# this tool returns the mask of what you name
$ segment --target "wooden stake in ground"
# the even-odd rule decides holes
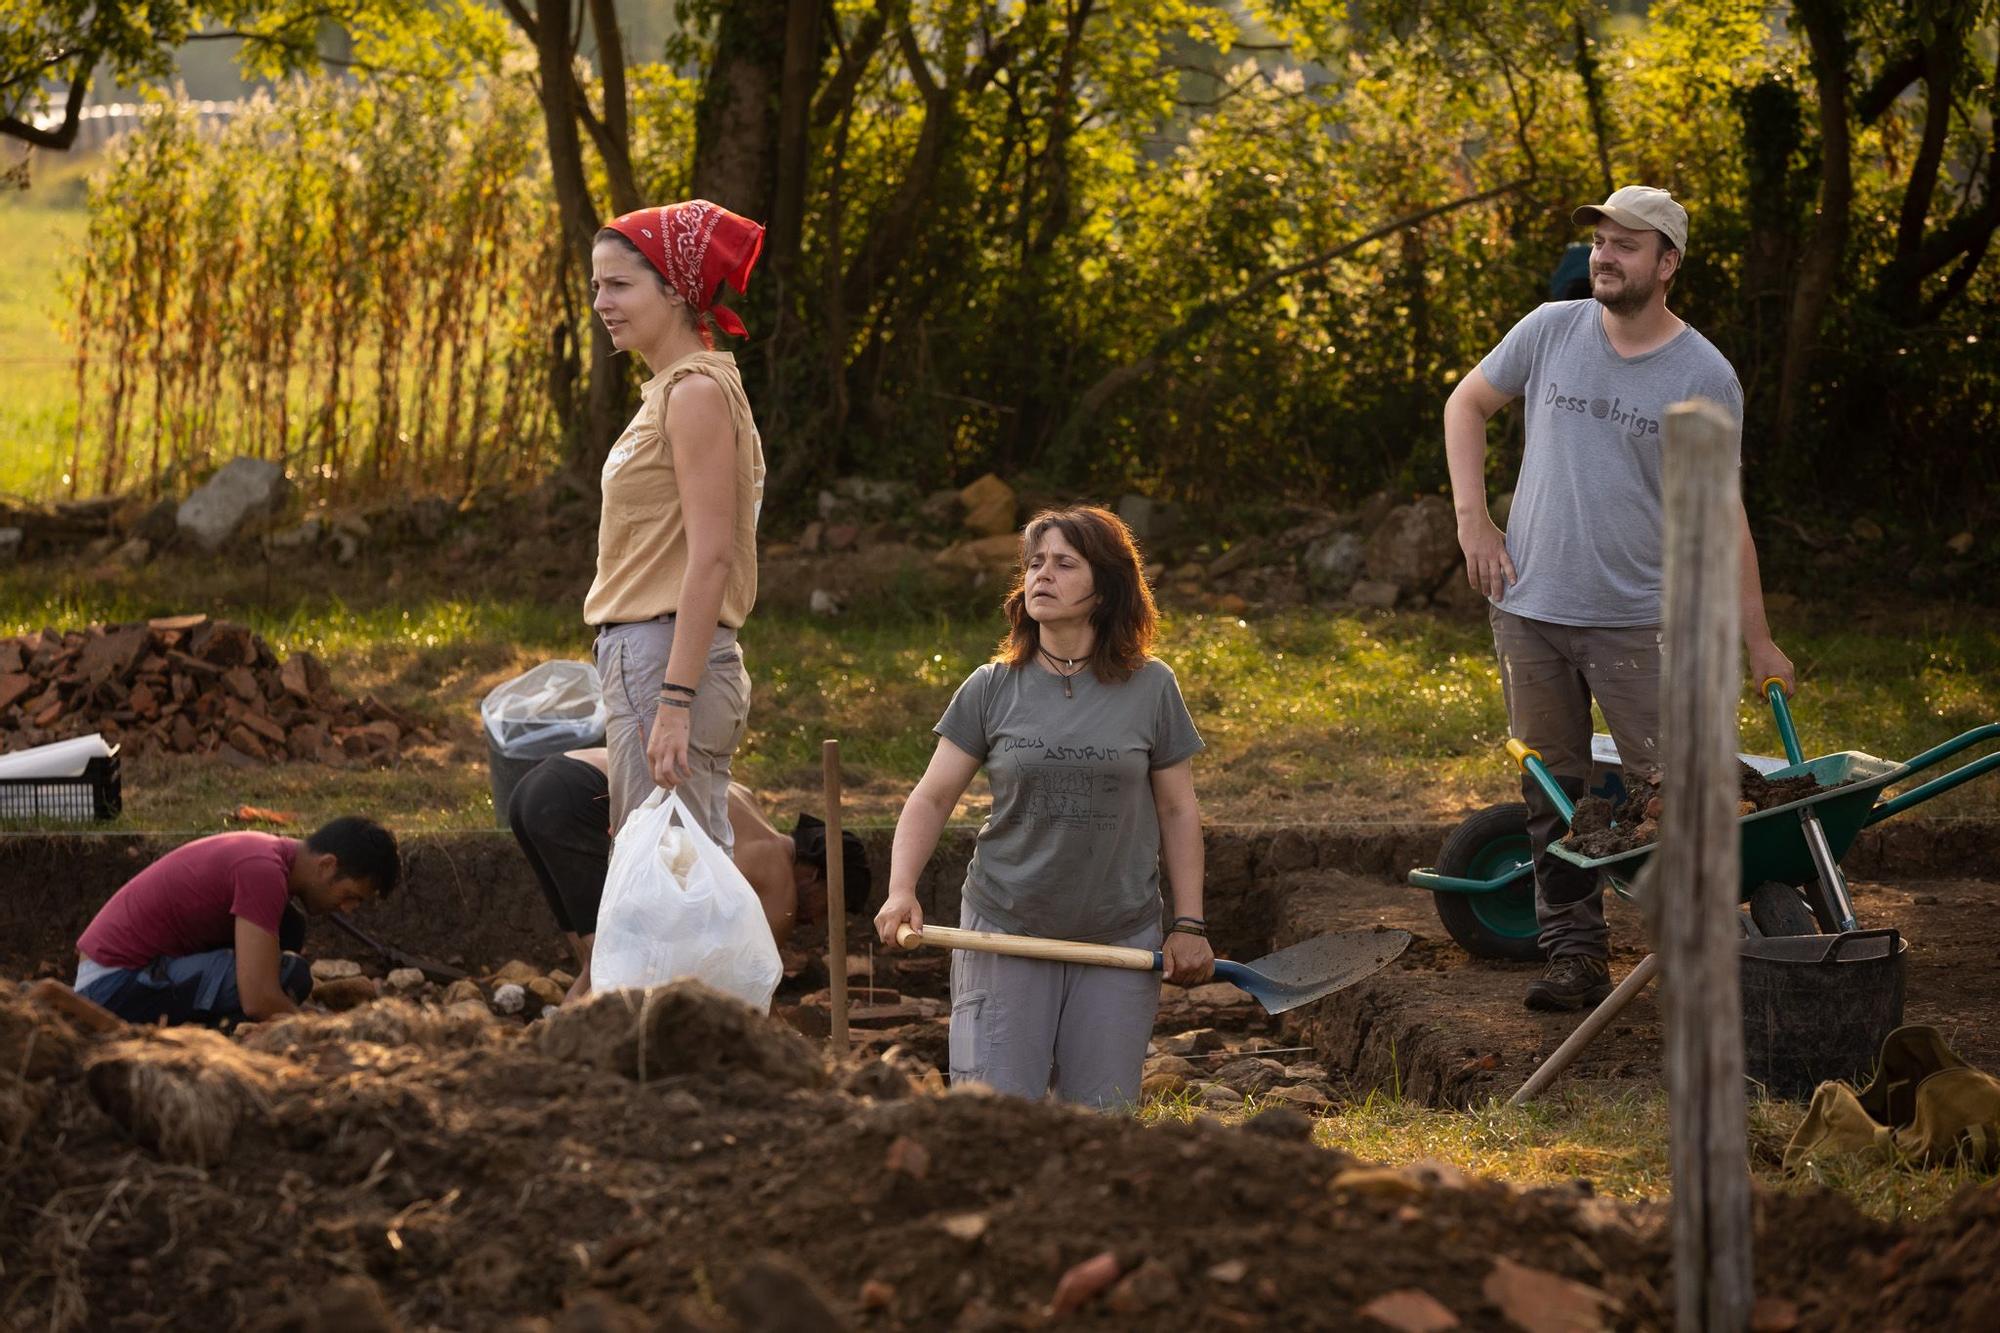
[[[831,1045],[842,1056],[849,1050],[846,962],[846,917],[841,815],[841,776],[838,740],[829,738],[823,742],[823,780],[825,799],[826,902],[828,941],[827,961],[830,987]]]
[[[1739,483],[1730,422],[1717,405],[1696,399],[1668,408],[1664,431],[1665,534],[1664,677],[1661,726],[1662,812],[1654,890],[1647,900],[1663,975],[1671,1133],[1674,1300],[1676,1327],[1684,1333],[1732,1333],[1745,1327],[1752,1305],[1751,1225],[1739,964],[1739,828],[1736,817],[1736,708],[1739,691]]]

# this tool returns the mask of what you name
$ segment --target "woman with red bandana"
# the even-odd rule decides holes
[[[597,629],[595,654],[606,698],[610,826],[614,833],[657,786],[677,791],[697,822],[726,852],[734,847],[727,808],[731,758],[745,730],[750,685],[736,637],[755,600],[757,581],[755,534],[766,472],[759,437],[733,355],[715,347],[711,325],[739,337],[747,332],[735,313],[717,304],[725,285],[741,294],[761,248],[763,227],[704,200],[696,200],[624,214],[597,233],[592,255],[593,308],[617,349],[638,354],[654,374],[643,386],[641,407],[609,453],[601,475],[602,511],[595,579],[585,601],[585,620]]]

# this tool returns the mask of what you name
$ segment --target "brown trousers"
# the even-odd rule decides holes
[[[1657,778],[1661,672],[1660,626],[1609,628],[1569,626],[1515,616],[1494,605],[1490,615],[1511,734],[1539,752],[1546,766],[1573,800],[1585,793],[1591,769],[1592,703],[1596,703],[1617,746],[1628,786]],[[1522,783],[1535,870],[1537,918],[1543,952],[1552,959],[1568,955],[1608,957],[1608,937],[1598,876],[1545,853],[1549,844],[1563,836],[1567,826],[1538,784],[1524,773]]]

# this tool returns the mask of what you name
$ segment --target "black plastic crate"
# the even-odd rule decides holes
[[[90,759],[81,775],[67,777],[0,778],[0,820],[63,822],[85,822],[115,819],[122,811],[122,786],[119,756],[115,748],[112,755]]]

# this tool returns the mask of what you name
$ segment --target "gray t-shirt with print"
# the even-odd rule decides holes
[[[1736,425],[1734,451],[1739,460],[1743,394],[1733,369],[1717,349],[1691,326],[1654,351],[1630,358],[1617,354],[1604,331],[1599,302],[1586,299],[1545,304],[1521,320],[1479,366],[1495,390],[1524,399],[1526,447],[1506,530],[1506,544],[1518,577],[1496,604],[1511,614],[1568,625],[1622,627],[1658,624],[1662,618],[1663,510],[1661,456],[1663,415],[1670,405],[1698,396],[1717,402]]]
[[[1203,747],[1169,666],[1152,658],[1124,682],[1105,684],[1087,670],[1069,679],[1073,697],[1065,697],[1063,679],[1036,666],[983,665],[962,684],[934,731],[986,766],[994,804],[978,835],[963,894],[979,914],[1005,933],[1090,942],[1118,940],[1157,920],[1160,909],[1160,831],[1149,774],[1189,759]]]

